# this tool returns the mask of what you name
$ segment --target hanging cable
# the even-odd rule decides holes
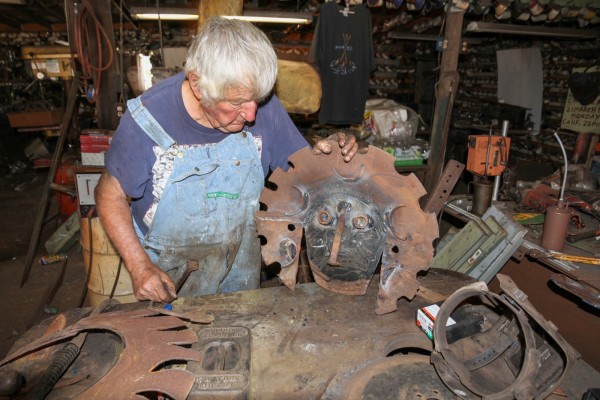
[[[119,282],[121,270],[123,265],[123,261],[122,257],[119,257],[119,261],[115,278],[109,297],[109,299],[115,298],[114,297],[114,295]]]
[[[82,308],[88,293],[88,286],[90,282],[90,278],[92,273],[93,263],[93,256],[94,252],[93,243],[92,220],[91,213],[92,215],[92,211],[89,211],[87,218],[88,228],[89,248],[88,265],[86,269],[85,281],[84,285],[78,304],[78,308]]]
[[[96,99],[101,83],[102,72],[107,70],[112,64],[114,56],[114,50],[109,36],[96,16],[94,11],[88,0],[81,0],[82,7],[78,7],[75,3],[75,11],[77,15],[75,19],[74,32],[75,49],[81,66],[83,81],[93,80],[96,89],[87,87],[88,100],[93,103]],[[90,56],[95,50],[97,53],[97,62],[95,65]],[[90,95],[89,91],[90,89],[94,90]],[[95,46],[92,45],[95,39]]]

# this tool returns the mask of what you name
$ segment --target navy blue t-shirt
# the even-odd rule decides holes
[[[152,192],[152,168],[156,159],[153,149],[156,144],[139,126],[127,111],[122,117],[105,158],[105,166],[107,171],[118,180],[126,195],[132,198],[132,214],[138,225],[145,233],[147,228],[142,221],[144,215],[154,200]],[[215,129],[211,129],[198,124],[186,111],[182,96],[182,85],[186,74],[182,72],[156,84],[141,95],[144,105],[168,134],[180,145],[199,145],[217,143],[225,138],[227,134]],[[279,100],[276,96],[272,96],[267,102],[259,106],[255,122],[247,129],[262,142],[260,151],[263,170],[265,175],[279,167],[287,170],[287,158],[301,148],[308,146],[307,142],[293,123]]]
[[[318,25],[313,44],[321,78],[322,90],[322,99],[318,117],[319,123],[324,124],[328,123],[338,125],[362,123],[364,117],[365,105],[368,94],[368,89],[370,74],[375,67],[374,51],[372,33],[371,11],[364,4],[355,6],[350,9],[351,14],[345,16],[340,12],[345,8],[334,1],[320,4]]]

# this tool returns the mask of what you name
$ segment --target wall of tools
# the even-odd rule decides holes
[[[596,40],[558,40],[551,38],[520,37],[496,35],[483,38],[468,37],[464,40],[462,53],[459,59],[460,82],[453,112],[451,134],[457,151],[462,151],[468,134],[489,132],[495,122],[494,130],[499,131],[502,120],[508,119],[511,123],[510,136],[514,140],[511,150],[512,156],[541,161],[561,162],[561,152],[554,139],[552,130],[560,128],[569,89],[569,81],[574,68],[585,68],[596,65],[598,61],[597,56],[600,52],[600,42]],[[507,49],[532,48],[540,48],[543,67],[543,93],[541,129],[537,132],[533,130],[533,124],[528,117],[529,111],[525,108],[504,104],[498,100],[498,68],[497,51]],[[577,143],[578,132],[566,132],[560,134],[567,150],[571,155]]]
[[[475,130],[488,130],[493,120],[501,120],[508,115],[512,121],[512,134],[518,133],[513,153],[553,160],[559,153],[551,134],[541,131],[539,135],[531,135],[531,125],[522,109],[497,102],[497,50],[502,49],[539,47],[542,53],[544,93],[543,97],[542,126],[559,127],[568,90],[568,81],[574,68],[597,64],[597,55],[600,50],[599,38],[584,40],[557,40],[552,37],[518,36],[506,34],[473,34],[465,31],[464,43],[459,60],[460,81],[451,120],[450,147],[456,142],[456,151],[466,151],[466,137]],[[397,2],[397,7],[371,6],[378,2],[367,2],[372,14],[375,61],[375,68],[369,82],[369,97],[389,98],[416,110],[426,126],[431,125],[440,55],[445,45],[441,35],[445,21],[442,2],[434,4],[415,2],[410,9],[407,3]],[[32,106],[60,107],[65,100],[65,90],[58,77],[35,73],[35,67],[22,49],[61,45],[68,42],[66,32],[0,32],[0,122],[6,125],[8,112],[22,110]],[[164,23],[160,26],[153,22],[131,26],[115,25],[116,58],[122,76],[126,77],[128,67],[135,65],[137,54],[150,54],[157,67],[162,66],[162,48],[186,47],[195,31],[194,27]],[[546,29],[579,28],[583,30],[598,29],[598,14],[591,8],[580,7],[569,22],[565,11],[561,22],[534,21],[530,15],[529,20],[519,19],[514,9],[511,19],[490,4],[486,8],[476,7],[480,2],[453,0],[454,7],[465,7],[465,25],[470,20],[489,21],[501,25],[512,23]],[[268,28],[267,33],[272,40],[281,59],[308,61],[314,27],[305,26],[298,29],[288,27],[284,29]],[[566,148],[574,149],[576,137],[564,137]],[[85,113],[93,115],[93,106],[83,101],[81,107],[90,107]],[[124,93],[131,98],[136,94],[131,88],[125,88]],[[310,121],[314,121],[314,116],[303,116]],[[551,14],[549,9],[545,12],[548,19]]]

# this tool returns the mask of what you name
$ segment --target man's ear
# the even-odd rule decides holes
[[[194,73],[190,73],[188,76],[188,80],[193,93],[196,98],[201,99],[201,93],[197,86],[199,79],[200,79],[198,75]]]

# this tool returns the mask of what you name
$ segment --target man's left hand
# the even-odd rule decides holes
[[[354,135],[344,133],[340,131],[325,139],[318,141],[313,150],[313,154],[329,154],[333,151],[333,147],[329,141],[335,139],[338,143],[345,162],[349,162],[357,152],[366,153],[367,147],[360,147]]]

